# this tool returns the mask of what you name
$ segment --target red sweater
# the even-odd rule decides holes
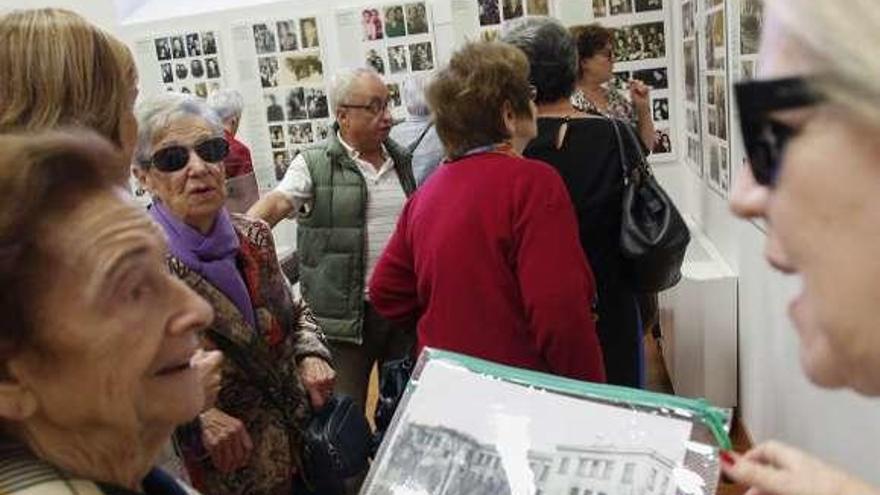
[[[605,381],[604,367],[591,308],[595,295],[594,279],[580,246],[575,214],[563,182],[556,172],[543,162],[485,152],[442,165],[405,205],[396,229],[370,279],[370,302],[383,317],[398,322],[418,320],[419,351],[424,346],[441,348],[513,366],[527,368],[589,381]]]
[[[227,131],[224,131],[225,138],[229,144],[229,154],[224,162],[227,178],[236,177],[254,172],[251,155],[247,147]]]

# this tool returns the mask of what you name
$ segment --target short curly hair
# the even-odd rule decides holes
[[[449,157],[455,159],[474,148],[501,142],[511,137],[502,119],[502,108],[508,103],[516,116],[532,116],[532,110],[529,97],[528,60],[522,51],[506,43],[494,42],[472,42],[454,53],[447,66],[436,75],[426,92],[428,103],[433,113],[437,132]]]
[[[539,16],[531,16],[512,21],[505,30],[501,41],[509,43],[521,49],[528,56],[530,67],[530,79],[537,89],[537,103],[545,103],[554,102],[570,96],[574,89],[578,73],[578,55],[573,38],[560,22],[549,17]]]
[[[597,23],[577,26],[570,27],[570,31],[575,40],[579,60],[591,58],[607,46],[612,43],[614,35],[614,30],[603,26]]]

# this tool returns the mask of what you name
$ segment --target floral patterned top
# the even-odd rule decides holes
[[[582,112],[601,115],[630,122],[635,127],[638,123],[637,118],[632,104],[616,87],[609,85],[608,90],[608,106],[606,110],[602,111],[591,101],[586,96],[581,89],[576,89],[570,99],[573,106]]]

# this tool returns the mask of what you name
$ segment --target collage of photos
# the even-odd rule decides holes
[[[663,0],[592,0],[592,4],[593,16],[597,18],[602,17],[656,11],[663,9]]]
[[[686,120],[685,125],[685,133],[687,145],[685,161],[698,177],[703,177],[703,156],[700,136],[701,132],[699,104],[700,100],[700,81],[698,69],[699,40],[697,36],[696,24],[697,16],[697,0],[688,0],[682,3],[683,54],[685,99],[684,104]]]
[[[613,45],[615,60],[620,62],[662,58],[666,58],[666,40],[664,22],[652,22],[621,27],[615,30]]]
[[[388,85],[390,104],[393,112],[397,109],[402,109],[400,94],[400,84],[407,75],[412,73],[432,71],[436,69],[432,22],[427,3],[421,2],[375,5],[362,8],[359,13],[364,66],[371,68],[383,76]]]
[[[487,41],[495,41],[500,35],[500,29],[505,22],[528,15],[532,16],[543,15],[550,15],[550,9],[549,0],[477,0],[478,6],[479,25],[481,26],[481,39]]]
[[[263,92],[263,100],[275,180],[281,180],[290,162],[303,146],[323,140],[330,131],[330,116],[318,23],[314,16],[297,19],[285,19],[253,23],[251,27],[257,59],[257,68]]]
[[[221,72],[218,45],[218,35],[213,31],[184,33],[154,38],[153,43],[162,81],[167,91],[175,91],[195,95],[202,98],[206,98],[210,92],[218,90],[222,87],[222,76]]]
[[[707,168],[707,175],[710,188],[726,198],[730,192],[731,174],[729,163],[729,131],[728,124],[729,118],[728,75],[726,69],[726,44],[725,1],[711,0],[707,10],[701,18],[705,23],[705,35],[701,40],[705,45],[702,69],[705,75],[700,81],[704,89],[702,97],[703,143],[703,162]]]

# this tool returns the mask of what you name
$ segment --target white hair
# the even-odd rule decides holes
[[[158,136],[165,131],[180,118],[189,117],[199,117],[206,123],[211,132],[219,136],[223,136],[224,128],[222,122],[217,113],[201,99],[187,94],[171,92],[166,92],[139,102],[135,110],[138,126],[138,138],[134,153],[134,163],[141,168],[147,168],[151,165],[152,147]]]
[[[880,5],[876,0],[854,0],[840,1],[818,0],[766,0],[767,14],[772,14],[779,22],[785,34],[791,37],[805,52],[815,66],[818,79],[818,89],[832,101],[852,113],[880,126],[880,80],[877,76],[880,72],[880,59],[877,55],[877,47],[880,43]]]
[[[425,95],[426,87],[431,83],[431,76],[427,74],[416,74],[408,76],[403,82],[401,90],[403,100],[406,106],[407,111],[410,115],[427,116],[430,112]]]
[[[207,99],[207,103],[217,114],[224,123],[233,118],[240,119],[243,111],[243,98],[240,92],[234,89],[221,89],[211,93]]]
[[[329,94],[330,104],[335,111],[339,111],[339,105],[348,103],[356,82],[360,78],[365,75],[372,75],[381,78],[377,72],[371,68],[348,68],[339,70],[333,77]]]

